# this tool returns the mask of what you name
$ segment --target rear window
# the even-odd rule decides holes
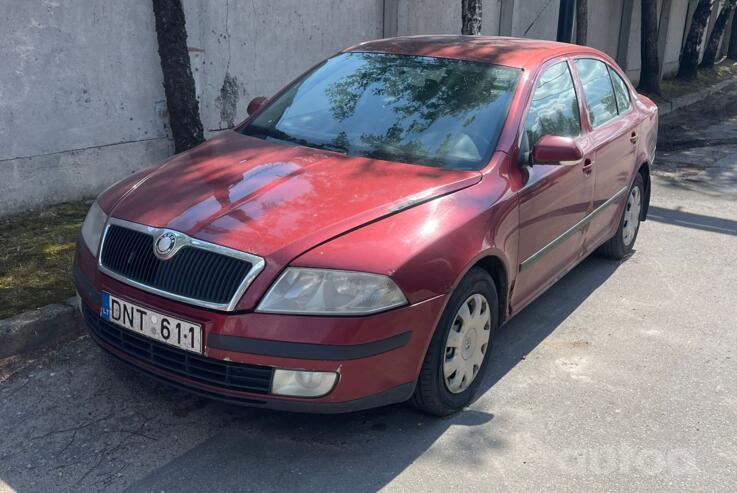
[[[404,56],[375,53],[344,53],[328,60],[293,84],[245,127],[240,132],[256,137],[341,152],[345,154],[453,169],[480,169],[486,164],[497,143],[520,73],[518,69],[466,61],[416,56]]]

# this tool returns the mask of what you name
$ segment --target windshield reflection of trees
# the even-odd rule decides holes
[[[458,135],[446,130],[434,131],[431,127],[446,117],[455,118],[479,150],[488,148],[492,129],[483,127],[490,115],[479,115],[481,109],[495,104],[500,97],[510,98],[517,78],[513,70],[477,63],[434,58],[360,54],[364,62],[355,70],[328,87],[325,92],[330,104],[330,112],[335,121],[342,122],[353,117],[361,104],[383,103],[385,121],[380,122],[385,130],[375,133],[361,133],[360,143],[371,151],[372,157],[414,161],[423,159],[429,164],[442,165],[451,149],[457,142]],[[345,132],[340,132],[332,142],[337,146],[347,146],[350,140]],[[503,116],[490,111],[498,119]]]

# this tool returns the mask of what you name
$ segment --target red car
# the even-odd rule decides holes
[[[343,412],[410,400],[422,410],[441,416],[470,404],[489,362],[495,331],[594,250],[620,260],[632,251],[640,222],[646,218],[650,191],[649,167],[656,148],[657,107],[637,91],[609,56],[588,47],[533,40],[489,37],[423,36],[380,40],[358,44],[318,64],[272,98],[252,100],[247,121],[193,149],[130,176],[101,194],[88,213],[77,248],[74,273],[84,315],[94,341],[112,354],[162,380],[201,395],[247,405],[311,412]]]

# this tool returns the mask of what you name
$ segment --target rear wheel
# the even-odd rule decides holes
[[[627,198],[617,231],[614,236],[600,247],[597,253],[605,257],[619,260],[624,258],[631,253],[639,230],[640,220],[644,195],[644,184],[642,175],[638,173],[635,178],[634,182],[628,193]]]
[[[412,402],[415,407],[427,413],[440,416],[448,415],[460,410],[473,400],[480,384],[487,364],[492,345],[492,336],[499,322],[497,291],[493,280],[485,270],[474,267],[464,278],[451,296],[433,336],[422,366]]]

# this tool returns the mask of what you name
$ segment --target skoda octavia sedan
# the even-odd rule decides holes
[[[195,148],[128,177],[102,193],[88,212],[77,249],[74,276],[91,336],[105,351],[157,378],[200,395],[245,405],[309,412],[343,412],[409,400],[426,413],[445,416],[471,403],[491,360],[495,331],[594,250],[619,260],[632,252],[640,223],[646,217],[650,191],[649,168],[656,146],[657,110],[652,101],[638,94],[612,58],[592,48],[533,40],[486,37],[428,36],[386,39],[358,44],[320,63],[269,99],[257,98],[250,103],[248,120]]]

